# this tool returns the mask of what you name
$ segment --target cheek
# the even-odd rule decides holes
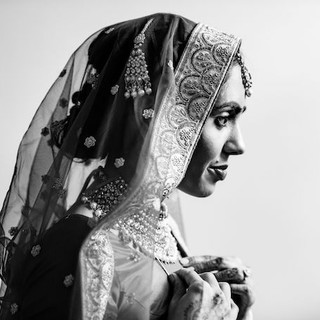
[[[180,184],[178,188],[182,191],[195,196],[202,197],[210,195],[213,191],[212,187],[214,186],[211,181],[208,185],[208,176],[209,174],[207,170],[208,166],[220,159],[220,155],[222,150],[223,142],[223,137],[220,131],[215,127],[211,125],[206,124],[204,128],[201,136],[196,147],[191,160],[188,167],[184,178]]]
[[[208,140],[205,136],[201,136],[201,137],[195,150],[194,157],[197,161],[198,164],[201,164],[202,167],[206,165],[207,163],[211,161],[212,157],[214,154],[215,153],[214,146],[211,146],[210,140]]]
[[[189,166],[188,171],[193,174],[198,176],[202,174],[208,166],[217,159],[218,159],[221,152],[222,147],[222,143],[219,142],[219,136],[216,134],[214,134],[216,129],[209,129],[205,127],[196,147]]]
[[[207,164],[207,165],[218,158],[222,150],[223,144],[223,138],[219,130],[213,127],[209,128],[206,129],[208,130],[204,130],[202,135],[199,141],[197,148],[197,150],[199,146],[199,151],[198,151],[202,158],[203,162]]]

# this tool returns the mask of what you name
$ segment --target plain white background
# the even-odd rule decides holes
[[[247,147],[246,154],[232,159],[227,179],[218,186],[214,196],[203,200],[182,196],[188,244],[194,254],[237,255],[253,268],[257,297],[255,308],[255,320],[320,320],[320,262],[319,245],[320,241],[319,182],[320,93],[319,60],[320,2],[316,0],[292,1],[241,1],[237,0],[221,1],[124,0],[120,1],[98,0],[51,0],[0,0],[0,37],[1,41],[0,60],[0,135],[1,139],[0,158],[0,201],[4,198],[13,170],[18,145],[38,105],[74,50],[93,32],[112,23],[138,17],[156,12],[173,12],[237,35],[243,38],[243,46],[254,80],[254,95],[248,102],[248,110],[242,119],[242,128]]]

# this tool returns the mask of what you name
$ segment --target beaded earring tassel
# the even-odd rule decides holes
[[[135,98],[138,96],[142,96],[146,94],[150,95],[152,91],[151,86],[150,79],[147,68],[148,67],[145,58],[145,54],[142,49],[145,39],[145,32],[153,20],[154,19],[150,19],[147,23],[142,31],[134,40],[134,47],[130,55],[126,66],[125,79],[125,94],[124,94],[127,99],[131,97]]]
[[[240,52],[237,52],[235,57],[239,64],[241,69],[241,74],[242,80],[245,90],[245,94],[248,98],[249,97],[252,95],[252,79],[251,75],[246,66],[245,66],[241,55]]]

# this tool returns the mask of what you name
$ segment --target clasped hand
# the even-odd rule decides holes
[[[169,309],[169,319],[193,319],[234,320],[252,320],[252,314],[251,307],[254,302],[254,297],[252,289],[252,284],[250,280],[250,269],[243,265],[242,261],[238,258],[230,257],[201,256],[197,257],[189,257],[181,260],[182,265],[187,268],[180,270],[174,274],[170,275],[170,279],[173,285],[173,297]]]
[[[168,319],[171,320],[183,319],[188,320],[202,320],[206,319],[219,320],[237,320],[238,308],[231,298],[231,293],[230,286],[226,283],[218,283],[218,282],[213,274],[209,272],[201,274],[196,273],[193,268],[184,268],[170,275],[169,278],[173,286],[173,295],[169,307]]]

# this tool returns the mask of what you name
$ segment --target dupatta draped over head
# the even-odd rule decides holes
[[[239,52],[240,40],[234,36],[172,14],[156,14],[147,17],[115,24],[93,34],[76,50],[41,104],[20,144],[14,175],[1,212],[2,235],[1,242],[2,306],[1,320],[19,314],[22,277],[27,260],[39,258],[42,253],[41,240],[58,221],[72,215],[74,204],[82,202],[93,209],[95,217],[89,219],[90,231],[83,242],[78,255],[76,274],[70,274],[69,279],[73,286],[72,302],[69,302],[71,318],[80,319],[114,319],[120,314],[119,299],[126,300],[127,309],[138,310],[139,319],[149,319],[152,313],[154,278],[154,261],[159,260],[166,262],[175,254],[170,251],[170,239],[158,235],[159,223],[163,223],[163,202],[179,184],[184,175],[206,120],[214,107],[219,91],[235,55]],[[105,187],[103,210],[97,210],[97,206],[89,201],[92,193]],[[122,250],[131,249],[132,255],[125,259]],[[128,263],[131,276],[122,276]],[[135,312],[130,310],[133,320]]]

